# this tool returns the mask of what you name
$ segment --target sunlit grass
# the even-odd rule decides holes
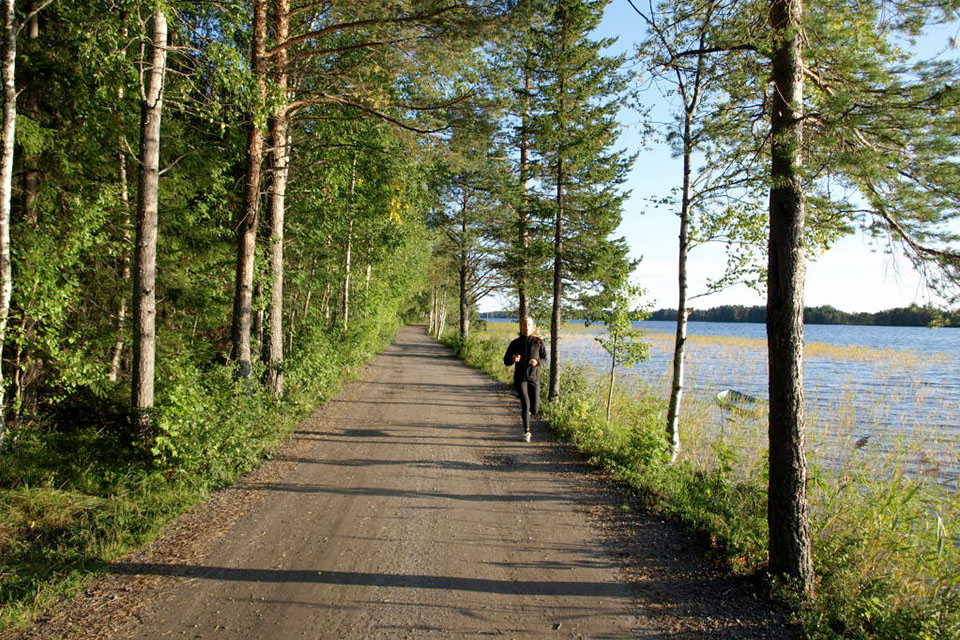
[[[807,346],[809,360],[856,361],[870,379],[838,378],[829,401],[807,402],[809,477],[808,495],[817,575],[817,601],[800,611],[809,638],[960,638],[960,490],[957,485],[960,450],[955,421],[960,412],[958,401],[934,397],[922,376],[931,359],[903,350]],[[654,374],[623,374],[611,422],[602,419],[600,390],[607,371],[589,351],[595,348],[589,330],[565,332],[564,349],[567,361],[593,364],[572,378],[561,405],[550,409],[555,428],[622,478],[654,497],[654,502],[722,548],[734,570],[750,571],[763,566],[765,559],[764,490],[766,485],[767,419],[763,410],[754,415],[721,411],[697,381],[722,379],[724,388],[743,389],[766,377],[764,341],[710,337],[691,338],[687,387],[681,422],[681,454],[677,465],[647,464],[662,438],[669,379],[669,357]],[[672,334],[647,334],[654,352],[672,352]],[[903,410],[917,405],[946,419],[945,425],[931,424],[930,416]],[[864,403],[864,384],[887,390]],[[486,353],[503,355],[494,333]],[[473,346],[472,355],[484,352]]]

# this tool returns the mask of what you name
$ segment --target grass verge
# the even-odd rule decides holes
[[[960,639],[960,538],[952,530],[960,520],[959,496],[935,482],[907,471],[907,465],[891,464],[880,474],[853,467],[825,471],[813,464],[809,489],[812,533],[817,580],[815,600],[796,610],[809,639],[946,640]],[[730,444],[696,442],[694,435],[709,432],[699,422],[708,416],[692,402],[681,428],[687,442],[697,443],[677,463],[669,465],[663,431],[666,402],[643,390],[618,391],[610,421],[604,419],[604,381],[587,369],[568,366],[561,375],[561,399],[543,408],[553,431],[635,490],[651,508],[674,518],[708,542],[736,573],[762,575],[766,566],[766,456],[744,455],[743,450]],[[513,325],[493,326],[462,344],[448,336],[444,340],[469,364],[507,382],[510,372],[501,362]]]

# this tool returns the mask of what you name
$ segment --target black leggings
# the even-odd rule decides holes
[[[524,432],[530,431],[529,418],[530,414],[537,416],[539,407],[539,384],[525,381],[526,380],[517,380],[514,384],[520,400]]]

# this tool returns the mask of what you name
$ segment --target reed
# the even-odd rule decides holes
[[[873,368],[876,383],[895,390],[869,405],[855,401],[862,392],[859,381],[847,378],[831,403],[810,404],[808,450],[810,465],[809,495],[818,595],[811,604],[797,610],[809,638],[960,639],[960,498],[955,471],[960,464],[956,431],[907,417],[897,408],[905,403],[929,402],[929,388],[922,380],[927,361],[896,350],[835,349],[831,346],[809,357],[836,359],[849,355],[859,362],[890,364]],[[693,529],[723,553],[733,571],[762,571],[765,561],[766,417],[764,413],[723,415],[708,394],[688,393],[681,425],[682,453],[676,465],[665,463],[663,431],[666,367],[662,375],[623,375],[611,421],[603,419],[599,369],[581,366],[564,371],[562,401],[547,407],[551,428],[644,495],[654,508],[669,514]],[[762,341],[713,338],[695,341],[700,349],[692,350],[689,387],[697,391],[697,379],[726,375],[731,388],[745,385],[765,363],[756,356]],[[464,353],[473,357],[501,357],[505,344],[495,331],[479,336]],[[590,332],[567,332],[564,349],[568,361],[589,362]],[[945,400],[932,403],[939,416],[960,416],[960,407]],[[652,349],[672,349],[672,336],[650,334]],[[897,430],[878,427],[900,420]]]

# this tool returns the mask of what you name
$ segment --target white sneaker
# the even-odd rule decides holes
[[[523,440],[526,442],[530,442],[531,440],[532,435],[530,431],[526,431],[523,436]]]

